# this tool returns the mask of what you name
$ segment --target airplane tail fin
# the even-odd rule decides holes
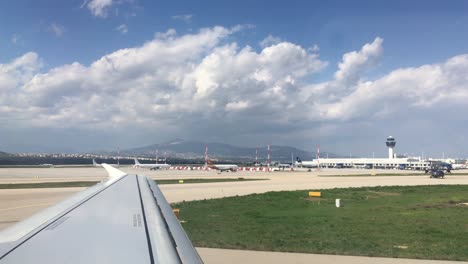
[[[91,160],[93,161],[93,165],[96,166],[98,165],[94,158]]]
[[[299,163],[303,162],[302,161],[299,157],[296,157],[296,161]]]
[[[136,165],[140,165],[140,163],[137,158],[134,158],[135,164]]]

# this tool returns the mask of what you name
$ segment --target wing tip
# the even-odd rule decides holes
[[[107,172],[109,177],[112,178],[119,178],[124,176],[128,174],[115,168],[110,165],[106,164],[107,163],[102,163],[102,165],[105,169]]]

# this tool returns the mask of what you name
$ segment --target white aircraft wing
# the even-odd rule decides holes
[[[191,243],[162,193],[153,180],[144,176],[136,175],[129,175],[106,164],[104,166],[109,173],[109,180],[98,184],[81,192],[62,202],[39,213],[24,221],[0,233],[0,263],[139,263],[203,263],[201,259]]]

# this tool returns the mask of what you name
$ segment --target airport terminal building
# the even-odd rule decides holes
[[[380,169],[403,169],[424,170],[430,168],[430,162],[424,161],[418,160],[420,159],[406,158],[383,159],[381,158],[334,158],[332,159],[319,159],[315,160],[317,167],[324,168],[362,168],[373,169],[371,168]]]
[[[386,144],[389,154],[388,158],[322,158],[318,157],[312,161],[305,161],[300,164],[304,167],[336,168],[345,168],[388,169],[400,169],[423,170],[429,169],[431,165],[430,161],[425,161],[418,158],[401,158],[397,157],[394,151],[394,148],[396,144],[395,138],[391,137],[387,138]]]

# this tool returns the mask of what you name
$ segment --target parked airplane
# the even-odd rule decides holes
[[[317,160],[307,161],[303,161],[298,157],[297,156],[295,165],[298,166],[305,168],[317,168],[318,166],[318,162]]]
[[[209,159],[208,154],[208,146],[206,146],[205,149],[205,166],[209,167],[209,168],[218,170],[219,172],[228,171],[236,172],[238,170],[238,166],[233,164],[213,164],[211,159]]]
[[[103,163],[97,163],[93,157],[93,166],[98,167],[103,167],[102,164]],[[114,167],[118,167],[121,165],[118,163],[116,164],[107,164]]]
[[[149,168],[150,170],[165,169],[169,169],[171,165],[164,163],[166,164],[142,164],[137,160],[139,159],[135,158],[135,163],[134,168]]]
[[[197,252],[191,243],[157,184],[151,179],[145,176],[128,174],[106,164],[102,164],[109,174],[109,179],[74,195],[70,198],[35,215],[5,230],[0,233],[0,263],[155,263],[203,263]]]
[[[465,164],[451,164],[452,168],[452,170],[455,170],[464,169],[468,168],[468,166]]]
[[[281,169],[291,168],[292,166],[291,164],[287,163],[280,163],[276,166]]]
[[[229,171],[236,172],[238,170],[238,166],[234,164],[212,164],[211,160],[208,160],[208,162],[207,166],[210,168],[218,170],[221,172],[225,171]]]

